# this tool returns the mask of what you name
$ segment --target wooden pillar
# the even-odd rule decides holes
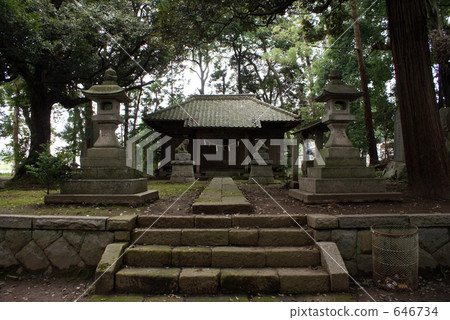
[[[295,189],[299,188],[299,169],[297,161],[299,156],[299,147],[298,142],[296,145],[290,146],[289,147],[291,150],[291,158],[292,176],[290,184],[290,188],[294,188]]]
[[[199,174],[201,173],[200,170],[201,159],[202,155],[201,157],[201,152],[200,153],[199,161],[197,164],[196,162],[194,168],[194,172],[195,174]],[[194,139],[199,139],[199,136],[197,130],[194,135]],[[192,153],[192,160],[194,156]],[[201,151],[201,147],[200,146],[200,151]]]
[[[249,151],[243,144],[244,150],[244,159],[246,159],[249,155]],[[248,164],[246,164],[244,168],[244,173],[249,173],[250,171],[250,165]],[[247,136],[246,134],[245,139],[249,139],[251,142],[252,144],[253,142],[248,136],[248,134]]]

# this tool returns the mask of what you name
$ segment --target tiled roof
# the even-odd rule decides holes
[[[146,120],[150,122],[157,121],[184,121],[184,127],[220,127],[261,128],[261,122],[295,122],[299,121],[298,117],[294,114],[280,108],[275,107],[258,100],[252,95],[196,95],[191,97],[184,103],[160,110],[150,114]]]

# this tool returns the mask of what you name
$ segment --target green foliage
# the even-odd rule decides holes
[[[22,78],[18,78],[13,81],[0,85],[0,137],[8,139],[12,137],[14,132],[14,119],[15,115],[14,111],[17,107],[17,137],[18,141],[15,145],[13,139],[9,140],[0,151],[0,158],[4,161],[14,163],[15,157],[19,166],[23,162],[28,152],[30,141],[30,131],[28,126],[29,122],[29,98],[25,83]]]
[[[35,164],[26,166],[29,173],[37,178],[42,184],[46,186],[47,190],[47,194],[49,194],[50,189],[54,184],[59,183],[70,178],[71,174],[70,170],[69,163],[73,156],[63,152],[61,152],[54,156],[48,151],[44,151],[39,154],[37,160]],[[44,149],[49,150],[49,146],[45,146]]]
[[[50,140],[50,124],[48,115],[56,102],[69,109],[88,100],[80,97],[79,88],[85,88],[99,81],[102,74],[111,65],[117,70],[120,85],[127,86],[146,73],[157,78],[180,49],[163,35],[164,30],[157,29],[155,5],[160,1],[151,1],[121,0],[117,1],[97,0],[72,1],[30,0],[0,0],[0,82],[12,80],[20,76],[24,79],[30,98],[31,119],[32,127],[31,133],[30,160],[34,160],[38,151],[42,151],[40,146]]]

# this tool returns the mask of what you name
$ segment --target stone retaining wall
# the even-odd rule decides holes
[[[21,268],[33,271],[44,271],[50,273],[57,270],[66,270],[73,267],[96,267],[106,246],[115,241],[130,241],[130,232],[135,226],[136,216],[98,217],[58,216],[4,215],[0,215],[0,269]]]
[[[424,269],[433,270],[440,266],[450,267],[450,240],[449,236],[450,220],[450,214],[382,214],[360,215],[342,215],[336,216],[321,214],[310,214],[307,218],[308,225],[313,229],[313,235],[317,241],[332,241],[336,243],[343,258],[350,274],[355,275],[359,273],[372,273],[372,235],[370,230],[370,226],[376,223],[405,224],[413,224],[419,226],[419,268]]]

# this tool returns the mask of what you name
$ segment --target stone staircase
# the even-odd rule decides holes
[[[114,292],[121,293],[167,294],[178,293],[190,295],[226,293],[283,293],[290,294],[344,291],[348,289],[348,276],[335,263],[344,264],[335,243],[326,242],[315,244],[311,236],[313,232],[306,227],[306,216],[298,215],[291,217],[283,215],[201,215],[179,216],[138,216],[136,223],[136,227],[131,233],[130,243],[136,242],[134,247],[125,250],[127,243],[114,243],[107,247],[97,269],[97,277],[105,273],[96,284],[96,292],[101,294]],[[124,252],[123,256],[116,264],[112,264]],[[304,231],[296,224],[304,226]],[[325,249],[330,255],[324,254]]]

